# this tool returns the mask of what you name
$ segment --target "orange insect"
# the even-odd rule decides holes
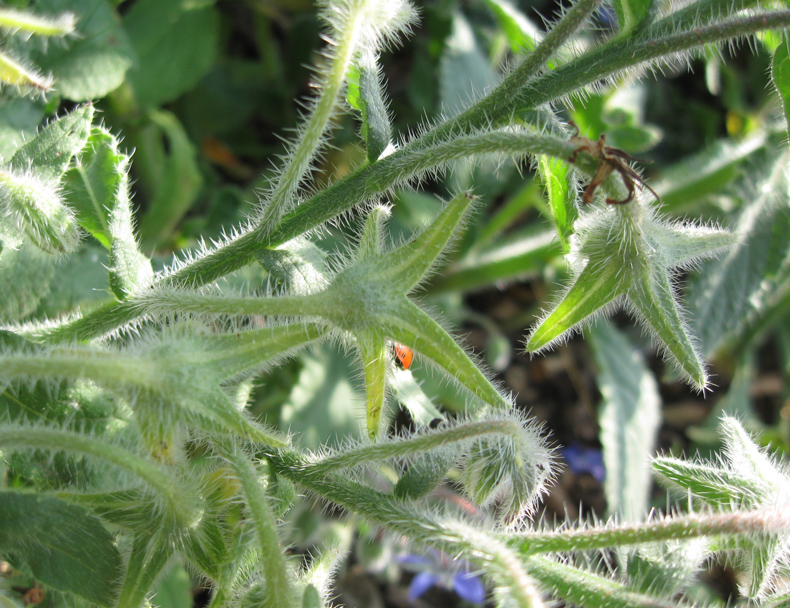
[[[412,349],[402,344],[395,342],[393,345],[393,350],[395,357],[395,361],[399,368],[406,370],[408,370],[412,363],[414,355]]]

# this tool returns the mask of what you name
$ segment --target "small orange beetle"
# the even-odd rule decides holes
[[[393,344],[393,351],[395,356],[395,360],[398,367],[405,370],[409,369],[412,363],[414,355],[413,351],[408,347],[395,341]]]

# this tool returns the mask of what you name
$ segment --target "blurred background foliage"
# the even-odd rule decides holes
[[[621,313],[555,351],[531,360],[523,351],[523,336],[566,275],[562,240],[557,238],[539,171],[506,160],[457,163],[448,178],[425,182],[422,192],[402,191],[392,196],[391,240],[397,243],[437,213],[438,199],[471,187],[483,202],[453,256],[420,295],[427,305],[439,310],[516,396],[517,404],[546,424],[567,465],[541,516],[549,521],[611,513],[620,453],[602,456],[607,418],[618,405],[617,391],[632,385],[642,406],[653,413],[638,436],[654,434],[657,448],[676,454],[708,454],[718,446],[715,431],[720,412],[735,413],[779,453],[787,453],[790,436],[790,405],[787,400],[790,343],[787,284],[782,273],[788,244],[787,207],[768,218],[753,240],[771,235],[763,258],[734,259],[728,276],[751,272],[752,284],[743,277],[743,302],[722,302],[721,321],[701,329],[701,343],[712,361],[716,387],[707,395],[694,395],[666,369],[647,338]],[[131,150],[134,200],[143,250],[163,266],[177,254],[234,229],[253,208],[311,91],[312,66],[322,61],[321,25],[309,0],[40,0],[14,0],[5,4],[55,12],[68,9],[82,16],[76,37],[38,46],[8,40],[9,45],[57,78],[57,92],[37,100],[6,95],[0,101],[0,154],[7,159],[22,142],[18,133],[33,134],[42,120],[92,99],[103,121]],[[786,135],[769,81],[770,55],[777,42],[768,36],[750,48],[715,50],[651,76],[572,101],[564,114],[590,139],[606,133],[607,143],[639,157],[647,179],[661,196],[665,213],[735,226],[751,186],[761,181],[761,162]],[[419,4],[421,18],[410,41],[382,57],[395,133],[408,134],[444,114],[455,114],[469,98],[499,82],[504,69],[530,48],[535,33],[559,11],[554,0],[427,0]],[[364,393],[355,361],[332,346],[321,345],[248,384],[255,414],[296,434],[296,442],[311,449],[363,434]],[[406,587],[415,572],[396,560],[408,550],[375,530],[305,501],[289,513],[296,551],[307,551],[318,538],[337,537],[355,548],[338,584],[339,601],[349,606],[469,606],[474,598],[437,574],[434,587],[419,599],[409,600]],[[109,298],[101,270],[104,248],[92,242],[59,269],[42,266],[25,297],[10,298],[0,316],[18,316],[20,306],[31,320],[80,307],[87,309]],[[394,428],[460,411],[465,399],[416,358],[413,369],[423,393],[394,382]],[[364,159],[358,115],[351,111],[338,118],[331,145],[314,174],[315,188],[341,178]],[[201,598],[197,583],[176,563],[161,584],[156,603],[164,608],[185,608]],[[698,593],[725,602],[736,590],[732,566],[719,564]],[[733,324],[768,273],[779,279],[746,330]],[[687,302],[692,327],[705,314],[711,287],[691,274]],[[347,221],[313,237],[328,256],[348,245]],[[229,287],[263,288],[272,278],[256,265],[226,278]],[[581,47],[613,33],[614,15],[604,10],[596,16],[596,28],[574,42]],[[665,492],[654,491],[652,507],[666,507]],[[441,571],[436,559],[421,571]],[[3,583],[24,589],[24,580]]]

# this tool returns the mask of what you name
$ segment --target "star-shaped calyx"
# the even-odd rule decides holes
[[[363,364],[367,397],[367,428],[371,437],[378,436],[382,408],[385,401],[387,368],[391,359],[390,346],[394,341],[415,350],[484,402],[495,407],[507,407],[510,403],[491,383],[463,349],[440,324],[413,301],[410,295],[432,270],[452,240],[474,199],[466,192],[454,198],[428,227],[412,239],[389,251],[383,244],[382,227],[389,211],[384,207],[376,207],[369,213],[352,261],[335,275],[326,289],[310,296],[314,302],[313,313],[319,315],[354,338]]]
[[[176,289],[161,289],[137,300],[138,306],[147,313],[186,313],[235,316],[254,315],[295,320],[305,326],[322,326],[324,336],[341,336],[356,347],[363,365],[366,387],[368,433],[373,439],[379,435],[382,410],[386,396],[386,381],[393,343],[415,351],[480,400],[492,407],[510,407],[510,401],[501,394],[464,350],[436,320],[413,301],[411,294],[432,270],[455,236],[474,198],[465,192],[451,200],[429,226],[410,240],[395,248],[385,248],[382,227],[389,211],[385,206],[374,207],[367,216],[357,246],[336,271],[330,272],[305,240],[286,244],[276,250],[267,249],[260,252],[259,258],[269,270],[272,277],[283,275],[286,294],[263,297],[239,297],[207,295]],[[315,340],[312,334],[305,342]]]
[[[568,258],[572,274],[571,283],[556,306],[545,315],[527,339],[526,350],[536,352],[549,347],[566,338],[601,311],[605,311],[622,302],[659,344],[665,355],[690,384],[701,390],[706,387],[708,380],[705,368],[691,336],[679,300],[675,279],[677,272],[690,267],[699,259],[712,256],[735,242],[736,236],[721,228],[668,220],[662,217],[642,196],[626,205],[598,205],[580,217],[575,224]]]

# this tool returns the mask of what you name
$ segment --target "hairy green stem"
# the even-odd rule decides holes
[[[534,557],[527,561],[527,571],[554,595],[570,603],[599,608],[678,608],[689,605],[632,591],[623,585],[603,576],[544,558]]]
[[[288,162],[279,175],[279,179],[268,198],[263,214],[258,223],[263,230],[271,230],[276,224],[285,209],[293,199],[302,179],[310,169],[312,161],[321,148],[322,140],[338,108],[342,91],[351,65],[359,44],[360,28],[371,27],[364,21],[365,13],[362,9],[364,3],[356,2],[348,5],[352,12],[344,20],[345,27],[340,31],[328,66],[319,89],[320,93],[312,108],[312,112],[304,126],[298,131],[299,139],[294,145],[288,157]]]
[[[769,531],[776,532],[790,528],[790,514],[777,509],[760,509],[756,510],[726,513],[702,514],[670,518],[638,524],[633,524],[614,527],[565,530],[554,532],[541,532],[510,535],[502,539],[525,556],[533,554],[601,549],[661,541],[720,535],[753,535]]]
[[[455,144],[457,140],[440,142],[432,130],[400,150],[374,164],[361,167],[347,177],[314,196],[285,217],[279,227],[271,232],[263,228],[255,229],[160,280],[156,286],[202,285],[212,282],[252,261],[257,248],[276,246],[322,224],[375,195],[428,171],[445,162],[480,152],[479,148],[469,151]],[[531,79],[521,89],[509,94],[507,104],[492,104],[487,96],[467,112],[441,126],[441,132],[451,135],[507,122],[516,110],[530,109],[574,93],[593,83],[637,65],[731,38],[790,26],[790,10],[779,10],[732,18],[691,30],[648,40],[616,40],[603,45],[552,71]],[[105,306],[83,317],[36,334],[48,340],[84,340],[106,333],[134,319],[139,313],[129,301]],[[529,153],[552,155],[552,151],[537,147]],[[487,108],[483,114],[472,110],[479,106]],[[472,134],[466,143],[477,142]],[[485,152],[494,151],[489,144]],[[568,158],[564,151],[559,157]],[[429,158],[435,154],[440,160]]]
[[[496,420],[494,421],[472,422],[407,439],[392,439],[382,443],[367,445],[337,453],[314,464],[311,468],[320,473],[327,474],[336,470],[406,456],[411,456],[439,448],[450,443],[462,442],[483,436],[496,435],[504,435],[510,437],[519,437],[521,430],[521,425],[511,420]]]
[[[420,149],[443,139],[485,127],[490,124],[492,117],[512,114],[514,110],[513,100],[516,93],[528,84],[567,40],[584,24],[601,3],[601,0],[580,0],[575,3],[535,49],[495,90],[459,115],[441,124],[418,139],[410,143],[407,149]]]
[[[286,566],[286,557],[277,535],[277,521],[269,505],[269,500],[261,483],[260,476],[247,457],[242,455],[230,447],[224,451],[224,456],[230,463],[239,481],[246,500],[246,505],[251,515],[250,519],[261,547],[260,556],[266,591],[266,606],[281,608],[296,608],[298,604],[296,594]]]
[[[156,371],[150,362],[139,357],[96,351],[84,351],[64,349],[42,355],[31,354],[9,355],[0,355],[0,377],[9,380],[32,378],[56,380],[75,378],[89,379],[107,386],[127,386],[132,378],[134,386],[150,388],[155,386]]]
[[[189,525],[194,520],[196,507],[193,495],[153,463],[125,449],[90,436],[65,430],[39,427],[5,424],[0,426],[0,446],[9,447],[62,451],[90,456],[118,467],[145,481],[167,505],[169,517],[183,525]]]
[[[267,458],[276,471],[309,490],[333,502],[378,524],[383,525],[420,543],[466,560],[477,565],[496,581],[507,586],[509,594],[519,608],[537,608],[542,605],[533,583],[519,559],[507,546],[485,532],[457,520],[439,519],[431,513],[352,481],[341,475],[324,475],[312,470],[308,461],[294,451],[284,449],[266,452]]]

